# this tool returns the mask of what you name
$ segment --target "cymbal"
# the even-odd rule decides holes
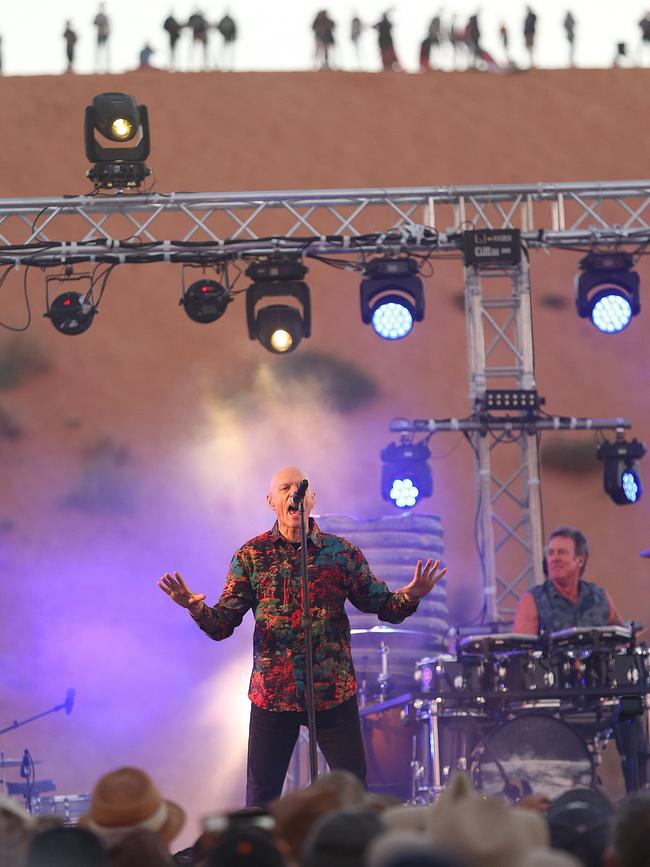
[[[0,757],[0,768],[18,768],[22,766],[23,758],[17,759],[4,758]],[[44,762],[44,760],[33,760],[33,764],[40,764]]]
[[[379,624],[369,628],[351,628],[351,634],[402,634],[421,635],[428,634],[423,631]]]

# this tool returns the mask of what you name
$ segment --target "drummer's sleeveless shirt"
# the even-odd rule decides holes
[[[538,631],[551,632],[579,626],[608,626],[610,615],[609,599],[603,588],[591,582],[579,580],[578,601],[575,605],[567,599],[556,589],[551,580],[547,579],[543,584],[535,587],[530,592],[535,601],[539,619]]]

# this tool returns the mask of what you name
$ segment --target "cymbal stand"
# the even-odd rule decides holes
[[[382,640],[379,647],[380,661],[380,671],[377,677],[377,685],[378,689],[377,702],[383,702],[387,700],[390,684],[390,679],[388,663],[388,658],[390,654],[390,647]]]
[[[442,784],[439,723],[438,718],[438,703],[435,699],[416,709],[416,719],[418,723],[418,730],[413,737],[413,747],[411,765],[411,802],[416,803],[431,803],[442,790]],[[418,759],[418,746],[420,751],[420,756]]]

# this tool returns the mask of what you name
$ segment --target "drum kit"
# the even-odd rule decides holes
[[[75,825],[81,816],[90,809],[90,795],[51,795],[57,789],[53,779],[36,779],[36,765],[44,764],[43,760],[33,759],[26,748],[21,759],[7,758],[0,748],[0,793],[22,800],[26,811],[34,815],[56,817],[59,822],[68,825]],[[67,716],[72,712],[76,693],[75,689],[69,689],[63,702],[21,721],[15,721],[5,728],[0,729],[0,736],[18,729],[50,714],[64,710]],[[7,769],[18,771],[22,782],[15,782],[7,779]]]
[[[360,707],[371,789],[391,792],[406,801],[423,803],[433,800],[456,768],[470,774],[477,789],[489,794],[503,793],[515,800],[531,791],[552,798],[575,786],[596,786],[602,753],[619,719],[636,720],[646,712],[646,697],[650,690],[650,658],[647,648],[637,642],[635,629],[611,626],[564,629],[541,637],[508,633],[466,636],[457,642],[456,652],[421,658],[415,664],[414,691],[391,699],[381,683],[375,701]],[[382,665],[382,682],[387,682],[387,673]]]

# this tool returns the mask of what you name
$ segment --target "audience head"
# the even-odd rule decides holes
[[[174,863],[167,847],[158,834],[151,831],[141,830],[131,832],[126,835],[115,845],[109,850],[109,854],[111,867],[173,867]]]
[[[607,862],[610,867],[650,867],[650,790],[641,790],[626,797],[619,806],[614,821],[612,843],[612,848],[607,857]]]
[[[469,779],[464,774],[456,774],[428,813],[425,834],[435,845],[475,867],[523,867],[529,854],[537,847],[547,847],[549,837],[544,817],[536,811],[509,806],[499,797],[483,797],[472,789]]]
[[[603,794],[592,789],[576,788],[565,793],[550,803],[547,813],[552,846],[573,854],[587,867],[601,867],[603,856],[608,846],[614,814],[613,806]]]
[[[38,833],[32,840],[25,867],[109,867],[108,857],[100,840],[90,831],[75,827],[67,827],[63,826]]]
[[[436,847],[420,833],[412,831],[390,831],[381,835],[368,846],[366,861],[367,867],[462,867],[462,863],[452,856]]]
[[[303,789],[291,792],[269,804],[269,810],[276,820],[278,832],[288,844],[294,859],[299,860],[305,840],[315,822],[323,815],[331,811],[365,805],[367,794],[361,782],[352,773],[342,770],[336,770],[318,778],[315,783]]]
[[[81,818],[80,824],[97,834],[108,847],[115,845],[128,833],[138,830],[147,830],[156,833],[165,844],[169,844],[182,828],[185,822],[185,814],[181,807],[169,800],[164,800],[150,777],[142,770],[131,767],[124,767],[103,775],[94,787],[89,813]]]
[[[370,809],[361,807],[329,812],[316,821],[305,842],[301,861],[302,867],[358,867],[363,862],[366,848],[386,827],[378,814]]]
[[[0,796],[0,867],[13,867],[24,862],[30,842],[30,836],[34,823],[31,818],[15,799],[7,796]]]

